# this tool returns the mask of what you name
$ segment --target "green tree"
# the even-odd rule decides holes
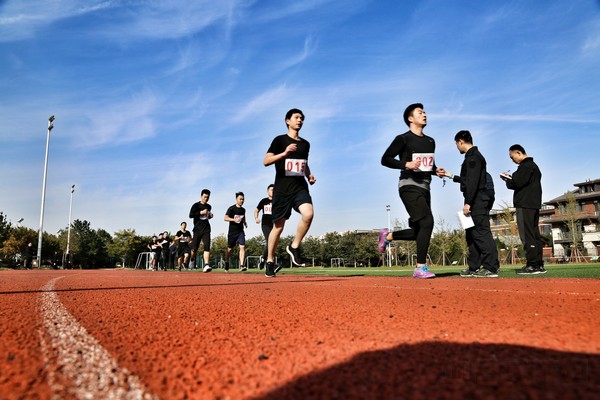
[[[3,245],[4,241],[8,239],[10,235],[12,227],[6,216],[3,212],[0,212],[0,249]]]
[[[125,229],[116,232],[110,243],[107,244],[108,253],[110,257],[117,259],[124,263],[123,267],[128,266],[134,266],[139,253],[145,251],[144,249],[146,242],[141,237],[136,234],[135,229]]]

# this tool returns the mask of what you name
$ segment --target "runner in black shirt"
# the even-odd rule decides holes
[[[245,238],[244,227],[247,227],[247,223],[245,219],[245,210],[242,206],[244,203],[244,195],[241,191],[236,194],[236,204],[229,207],[225,215],[224,220],[229,222],[228,239],[228,245],[225,262],[225,270],[229,271],[229,257],[237,243],[239,246],[239,262],[241,272],[248,270],[244,264],[245,252]]]
[[[211,228],[209,220],[213,218],[212,207],[208,202],[211,192],[207,189],[203,189],[201,193],[201,200],[193,204],[189,213],[189,218],[193,218],[194,225],[193,232],[193,240],[191,246],[191,263],[195,269],[196,265],[196,254],[201,242],[203,243],[203,259],[204,263],[203,272],[210,272],[212,269],[209,264],[210,258],[210,238]]]
[[[162,250],[162,246],[161,245],[158,241],[157,235],[153,235],[155,236],[152,236],[152,240],[147,246],[148,249],[152,252],[151,257],[151,269],[156,271],[157,269],[158,271],[158,264]]]
[[[159,243],[161,244],[162,248],[161,258],[160,265],[163,270],[167,270],[168,268],[174,266],[170,262],[170,252],[169,248],[172,241],[169,236],[169,233],[165,231],[161,236]]]
[[[187,224],[185,221],[180,224],[181,228],[176,234],[175,239],[178,243],[177,249],[178,259],[178,269],[180,272],[182,268],[187,268],[189,259],[190,251],[190,247],[189,245],[192,239],[192,236],[190,232],[186,230]]]
[[[270,184],[267,189],[267,197],[263,198],[258,204],[254,212],[254,217],[257,224],[261,222],[259,218],[259,213],[262,211],[262,223],[261,226],[263,234],[265,238],[265,247],[260,261],[259,268],[261,269],[263,268],[268,256],[268,241],[269,235],[273,227],[272,216],[272,203],[273,189],[274,185]]]
[[[269,277],[275,277],[275,269],[274,262],[275,252],[286,221],[290,217],[292,209],[302,214],[298,225],[296,236],[286,250],[290,256],[292,263],[297,266],[304,266],[299,251],[300,244],[310,227],[314,213],[312,202],[308,189],[306,178],[311,185],[315,183],[316,179],[312,174],[308,164],[308,158],[310,147],[309,142],[298,136],[304,122],[304,115],[300,109],[290,109],[284,118],[289,131],[285,134],[278,136],[271,143],[263,162],[266,167],[275,164],[276,175],[274,186],[272,212],[273,228],[269,236],[268,245],[268,252],[265,275]]]
[[[404,120],[410,129],[405,133],[397,136],[383,154],[381,164],[389,168],[401,170],[399,182],[399,195],[409,215],[409,229],[391,232],[385,229],[380,232],[379,239],[379,249],[383,253],[389,243],[393,240],[415,240],[417,249],[417,265],[413,273],[414,278],[434,278],[435,274],[431,273],[427,267],[427,259],[428,249],[434,225],[433,215],[431,209],[430,183],[432,175],[444,176],[445,172],[443,168],[437,168],[435,164],[435,143],[434,139],[424,134],[423,130],[427,124],[427,118],[422,104],[416,103],[408,106],[404,112]]]

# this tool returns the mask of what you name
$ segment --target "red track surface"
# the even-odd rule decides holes
[[[599,399],[600,385],[600,281],[589,279],[482,279],[450,277],[424,281],[408,278],[356,277],[346,278],[280,275],[275,279],[248,274],[154,272],[113,270],[109,271],[0,271],[0,399],[11,399],[108,397],[106,390],[119,386],[112,396],[120,398],[263,399],[375,399],[422,398]],[[102,361],[98,353],[103,353],[110,359]]]

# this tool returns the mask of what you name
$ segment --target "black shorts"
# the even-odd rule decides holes
[[[190,247],[188,242],[184,242],[186,243],[179,243],[177,247],[177,253],[178,257],[182,257],[186,254],[190,255]]]
[[[292,209],[299,213],[299,207],[303,204],[312,204],[312,198],[307,190],[302,190],[292,195],[284,195],[278,194],[274,195],[272,205],[272,221],[275,222],[281,219],[290,219]]]
[[[399,195],[409,215],[409,225],[412,226],[412,223],[416,222],[428,216],[432,216],[431,205],[431,198],[430,191],[414,185],[407,185],[399,188]]]
[[[244,231],[240,232],[231,234],[228,234],[228,248],[233,248],[238,244],[241,246],[245,246],[245,235]]]
[[[205,252],[210,251],[210,230],[206,230],[202,231],[193,231],[193,238],[191,246],[191,251],[197,251],[201,242],[203,243],[203,248]]]

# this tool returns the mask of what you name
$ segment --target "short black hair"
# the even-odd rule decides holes
[[[292,109],[291,109],[286,113],[285,120],[286,121],[292,117],[292,115],[298,113],[302,115],[303,119],[305,118],[304,114],[300,109],[294,108]],[[287,122],[286,125],[287,127]]]
[[[181,224],[179,225],[181,225],[185,224],[187,227],[187,222],[183,221],[185,222],[181,222]]]
[[[274,188],[274,184],[269,184],[267,188],[267,190],[271,188]]]
[[[202,195],[206,194],[210,196],[211,193],[210,190],[206,189],[204,189],[201,191],[201,195]]]
[[[235,195],[236,199],[238,196],[243,196],[245,197],[243,192],[239,191],[241,192],[237,192]]]
[[[405,109],[403,116],[405,122],[407,126],[410,126],[410,121],[409,123],[408,118],[411,116],[413,111],[418,108],[424,109],[424,108],[423,104],[419,103],[415,103],[410,105]]]
[[[518,151],[522,153],[522,154],[526,154],[526,152],[524,148],[519,144],[513,144],[509,149],[509,151]]]
[[[460,141],[458,140],[462,140],[466,143],[472,144],[473,143],[472,136],[468,130],[461,130],[455,135],[454,140],[456,142]]]

